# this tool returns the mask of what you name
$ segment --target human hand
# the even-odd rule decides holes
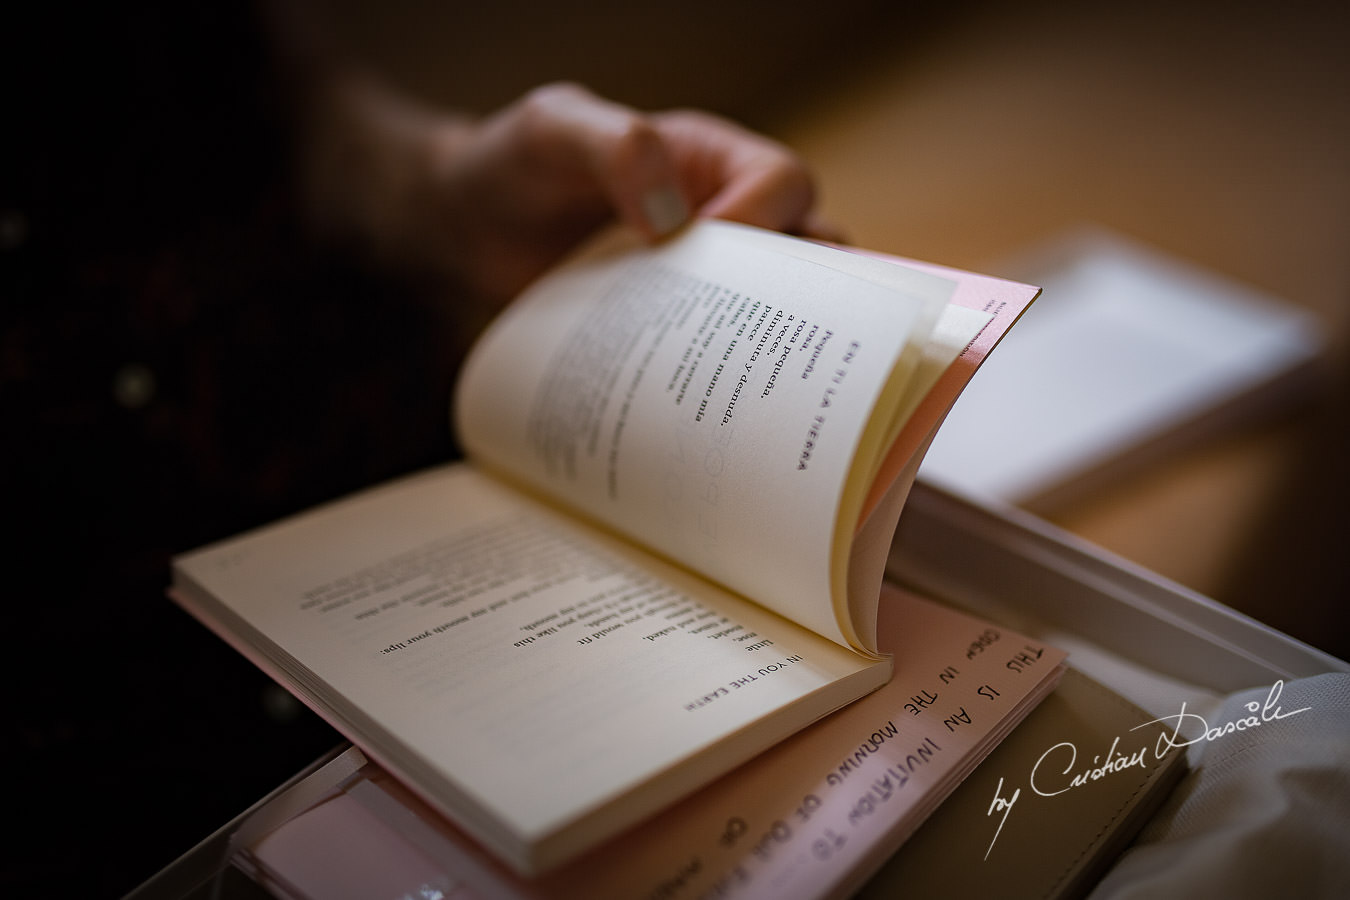
[[[782,145],[722,118],[700,111],[682,110],[645,114],[603,99],[576,85],[556,84],[539,88],[493,115],[477,121],[427,114],[394,114],[398,105],[380,94],[364,94],[365,122],[376,123],[367,152],[347,157],[367,160],[366,202],[347,214],[362,216],[375,246],[387,257],[449,273],[492,304],[504,302],[600,226],[617,218],[653,241],[674,230],[692,215],[711,216],[813,237],[838,239],[838,234],[814,213],[815,190],[807,166]],[[357,196],[348,171],[348,197]]]

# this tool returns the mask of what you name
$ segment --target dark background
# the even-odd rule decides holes
[[[4,724],[11,827],[0,878],[7,896],[121,896],[339,741],[336,734],[273,688],[234,652],[166,599],[169,556],[375,481],[453,455],[447,415],[452,359],[442,352],[441,321],[420,292],[304,240],[291,200],[290,139],[265,48],[246,4],[161,4],[24,12],[25,22],[5,25],[5,156],[0,212],[3,329],[0,347],[0,490],[5,512],[6,698]]]
[[[0,497],[6,513],[6,769],[18,792],[1,872],[6,893],[124,894],[339,740],[164,597],[170,555],[456,453],[446,408],[462,340],[443,314],[450,297],[306,241],[291,202],[290,136],[268,51],[246,5],[137,3],[106,10],[23,11],[3,30],[5,113],[0,202]],[[566,76],[637,107],[700,106],[732,115],[797,147],[819,171],[825,208],[858,245],[978,269],[1062,226],[1094,220],[1286,297],[1323,320],[1330,352],[1322,389],[1300,404],[1055,513],[1056,522],[1338,655],[1347,655],[1345,352],[1350,274],[1350,94],[1343,15],[1331,4],[1137,4],[1088,12],[1068,3],[996,4],[693,2],[668,6],[621,3],[370,4],[331,0],[335,33],[406,89],[429,101],[486,112],[541,82]]]

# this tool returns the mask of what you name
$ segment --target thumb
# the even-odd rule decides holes
[[[636,229],[648,239],[657,239],[677,230],[690,218],[690,208],[679,181],[677,168],[670,149],[658,131],[643,118],[630,113],[628,121],[620,128],[605,134],[596,153],[593,171],[620,219]]]

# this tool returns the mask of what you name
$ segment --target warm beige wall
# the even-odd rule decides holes
[[[1338,337],[1350,323],[1350,54],[1350,12],[1308,14],[1308,4],[1083,3],[988,4],[918,46],[877,57],[862,74],[787,118],[784,133],[823,170],[829,209],[852,226],[861,242],[964,264],[985,265],[1039,235],[1086,219],[1105,223],[1317,309]]]

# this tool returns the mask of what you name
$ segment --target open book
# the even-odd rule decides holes
[[[528,288],[475,344],[457,386],[456,425],[469,459],[408,477],[175,559],[172,596],[328,720],[413,791],[522,873],[549,870],[627,829],[816,720],[885,684],[893,667],[877,640],[878,601],[887,550],[923,449],[971,373],[1038,291],[1023,285],[885,259],[724,223],[705,222],[654,248],[615,233]]]

